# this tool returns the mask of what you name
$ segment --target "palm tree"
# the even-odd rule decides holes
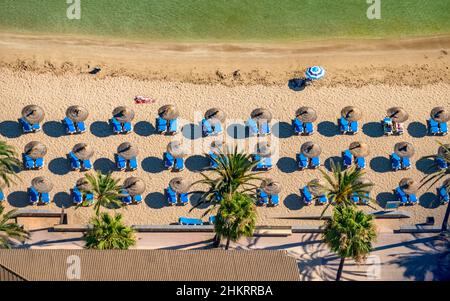
[[[327,221],[326,227],[323,236],[325,242],[333,252],[337,253],[341,258],[336,278],[336,282],[340,280],[346,258],[352,258],[357,262],[363,261],[372,250],[372,243],[376,237],[376,230],[373,221],[373,216],[365,214],[361,211],[357,211],[353,206],[338,206],[334,209],[334,213],[331,220]]]
[[[108,249],[121,249],[125,250],[137,243],[134,236],[134,232],[132,228],[124,225],[121,214],[118,214],[113,217],[106,212],[102,212],[100,216],[94,216],[91,221],[93,227],[89,229],[86,235],[86,248],[91,249],[107,250]]]
[[[227,239],[225,250],[228,250],[230,241],[236,241],[243,236],[252,236],[255,228],[256,220],[256,207],[253,199],[245,194],[239,193],[235,193],[230,197],[227,195],[221,203],[216,217],[215,226],[216,235],[219,237],[226,237]]]
[[[20,169],[21,163],[16,151],[14,147],[10,145],[3,141],[0,141],[0,192],[5,186],[8,187],[13,183],[13,177],[17,177],[16,172]]]
[[[321,215],[321,217],[331,204],[333,203],[338,206],[355,206],[351,199],[352,196],[357,196],[360,198],[367,198],[365,193],[374,185],[371,183],[365,183],[362,181],[365,171],[352,167],[343,171],[340,164],[336,164],[331,160],[331,176],[321,169],[319,169],[325,181],[325,185],[315,183],[310,185],[316,186],[329,198],[329,202],[325,207]]]
[[[90,183],[90,187],[89,191],[82,191],[88,193],[93,193],[95,201],[94,208],[97,216],[99,215],[101,207],[109,207],[114,206],[119,207],[122,205],[120,201],[121,191],[121,186],[118,184],[119,180],[112,177],[110,173],[105,175],[99,171],[95,174],[87,174],[86,177],[87,181]]]
[[[438,171],[432,173],[426,176],[422,179],[422,183],[420,187],[421,188],[431,182],[428,188],[429,189],[435,184],[439,181],[446,178],[450,178],[450,149],[445,145],[439,142],[438,143],[443,149],[442,154],[426,156],[422,159],[433,159],[434,164],[432,165],[430,170],[437,169]],[[450,213],[450,203],[449,203],[446,210],[441,228],[441,234],[447,231]],[[445,169],[439,169],[438,164],[437,166],[436,160],[438,157],[443,159],[449,168]],[[446,187],[448,192],[450,191],[450,187]]]
[[[0,249],[4,249],[4,248],[8,249],[12,247],[16,240],[22,242],[29,237],[29,233],[16,223],[9,222],[14,216],[17,210],[12,210],[8,212],[3,214],[4,210],[4,206],[0,205]]]

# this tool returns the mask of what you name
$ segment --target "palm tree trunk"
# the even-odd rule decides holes
[[[340,280],[342,273],[344,265],[345,259],[345,257],[341,257],[341,258],[337,274],[336,279],[336,281],[340,281]]]
[[[230,243],[230,239],[228,236],[225,249],[226,250],[230,249],[229,248]]]
[[[217,248],[219,247],[221,242],[221,238],[220,235],[216,234],[215,235],[213,239],[213,248]]]
[[[447,231],[447,229],[450,213],[450,201],[447,206],[446,212],[444,217],[441,229],[441,234],[442,234]]]

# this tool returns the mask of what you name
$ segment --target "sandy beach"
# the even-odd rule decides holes
[[[25,144],[33,140],[42,141],[48,148],[45,168],[40,171],[22,171],[18,174],[22,180],[7,190],[6,209],[29,207],[25,192],[32,178],[41,174],[48,177],[54,182],[54,203],[44,208],[54,210],[71,205],[69,191],[82,173],[69,171],[66,155],[75,143],[84,142],[94,145],[95,151],[93,159],[95,168],[104,171],[114,169],[114,154],[119,143],[128,141],[140,147],[139,168],[136,172],[114,172],[115,177],[123,179],[131,175],[141,177],[148,183],[142,204],[121,209],[128,224],[174,224],[180,216],[200,217],[204,212],[204,208],[189,211],[198,199],[198,194],[192,195],[190,204],[184,207],[169,207],[163,196],[164,189],[172,177],[180,175],[195,180],[200,178],[199,171],[208,163],[198,145],[203,141],[195,132],[198,128],[199,117],[210,107],[221,107],[228,115],[227,141],[231,141],[234,126],[240,128],[255,107],[266,107],[273,113],[275,134],[271,138],[273,143],[278,142],[279,152],[275,158],[275,167],[266,174],[281,182],[283,187],[280,197],[280,206],[273,208],[258,208],[258,225],[313,225],[319,222],[297,219],[303,216],[320,215],[323,206],[304,206],[299,196],[299,189],[310,180],[319,176],[319,171],[298,171],[294,160],[301,144],[309,140],[319,143],[323,150],[321,159],[327,169],[330,159],[337,156],[355,140],[367,142],[371,151],[368,160],[367,176],[376,184],[372,194],[377,200],[376,209],[381,209],[387,201],[394,198],[392,191],[403,176],[420,180],[431,162],[420,157],[436,153],[438,147],[437,140],[448,143],[448,136],[441,138],[426,136],[425,122],[434,106],[450,106],[450,77],[446,74],[417,86],[402,82],[382,84],[364,77],[364,84],[329,85],[329,79],[301,92],[291,91],[285,83],[268,85],[253,83],[235,85],[188,83],[170,79],[140,79],[127,76],[94,76],[77,72],[56,73],[20,70],[4,65],[0,72],[0,97],[2,104],[0,115],[0,136],[22,152]],[[428,192],[424,189],[418,193],[420,204],[400,209],[411,214],[411,218],[380,223],[378,228],[396,228],[401,224],[424,223],[427,216],[434,216],[438,225],[442,221],[445,208],[439,205],[433,188]],[[163,170],[161,158],[169,139],[179,139],[196,145],[186,162],[186,169],[179,174]],[[174,137],[157,135],[154,131],[154,122],[158,107],[169,102],[180,108],[183,131]],[[404,107],[410,115],[404,136],[381,136],[379,123],[387,108],[398,105]],[[317,132],[311,137],[293,136],[289,125],[296,109],[303,105],[309,105],[318,111]],[[85,134],[74,136],[65,136],[60,120],[65,116],[66,107],[75,104],[84,106],[91,112],[87,121],[89,130]],[[128,105],[136,111],[135,132],[128,135],[114,136],[107,122],[113,109],[120,105]],[[342,107],[352,104],[363,109],[362,130],[355,136],[337,135],[336,120]],[[22,136],[17,120],[23,106],[32,103],[42,106],[46,113],[42,132]],[[388,157],[395,143],[401,141],[411,142],[416,149],[410,171],[391,172]],[[86,223],[93,214],[92,208],[71,208],[67,209],[70,224]],[[132,98],[136,95],[145,95],[156,99],[156,103],[135,105]],[[449,59],[444,54],[438,66],[448,69]],[[4,45],[0,48],[2,59],[9,53]],[[361,205],[365,211],[373,210]]]

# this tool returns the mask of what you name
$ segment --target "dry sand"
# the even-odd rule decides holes
[[[299,188],[311,179],[320,175],[318,171],[298,171],[295,167],[295,155],[304,141],[313,140],[323,147],[322,162],[329,162],[328,158],[336,157],[354,140],[366,141],[371,149],[368,164],[367,174],[376,184],[373,194],[382,204],[393,197],[391,193],[401,178],[407,176],[420,180],[424,175],[423,171],[429,162],[419,159],[423,156],[436,153],[438,147],[436,140],[449,143],[448,137],[440,138],[425,136],[425,122],[431,109],[436,105],[450,106],[448,76],[445,81],[418,87],[381,84],[371,85],[367,83],[361,87],[319,85],[311,87],[302,92],[294,92],[285,85],[239,85],[232,87],[222,85],[181,83],[169,81],[141,80],[121,76],[99,78],[90,75],[72,74],[59,75],[2,68],[0,72],[0,98],[2,102],[0,113],[0,135],[21,152],[25,144],[32,140],[39,140],[48,146],[45,169],[38,171],[23,171],[19,174],[22,180],[7,190],[6,208],[29,207],[25,192],[32,178],[38,175],[48,176],[56,184],[53,190],[54,202],[47,208],[56,210],[63,205],[70,206],[69,190],[82,173],[69,171],[65,157],[73,145],[79,142],[86,142],[95,145],[94,167],[105,170],[113,167],[114,154],[118,145],[126,140],[140,147],[139,170],[130,173],[114,172],[114,176],[122,178],[133,175],[142,177],[147,183],[144,203],[121,210],[129,224],[167,224],[176,222],[179,216],[200,217],[205,209],[199,209],[189,212],[196,197],[186,207],[168,207],[163,196],[164,189],[171,178],[179,174],[194,180],[201,178],[197,172],[207,161],[201,157],[201,152],[190,156],[186,163],[186,170],[177,174],[163,170],[161,158],[167,144],[173,138],[155,134],[152,126],[159,106],[171,102],[180,108],[182,121],[187,124],[186,128],[196,128],[191,122],[209,108],[216,106],[226,110],[231,123],[243,123],[255,107],[265,107],[273,111],[275,126],[281,124],[280,138],[273,134],[272,141],[279,141],[279,159],[274,168],[266,174],[283,183],[280,206],[276,208],[258,208],[258,225],[315,224],[311,221],[286,218],[321,214],[323,206],[304,207],[299,197]],[[379,137],[379,122],[388,107],[401,105],[409,111],[411,117],[406,124],[407,132],[401,137]],[[434,216],[439,224],[446,208],[439,205],[431,193],[435,193],[434,187],[430,192],[420,191],[420,204],[413,207],[400,208],[412,215],[411,219],[401,220],[403,224],[424,223],[426,216]],[[310,105],[318,111],[318,131],[311,137],[290,136],[289,124],[295,110],[302,105]],[[88,132],[77,136],[65,136],[62,132],[61,120],[67,107],[73,104],[82,105],[89,109]],[[355,136],[336,135],[336,120],[341,108],[347,105],[356,105],[363,109],[363,130]],[[126,136],[115,136],[106,122],[110,118],[113,108],[119,105],[127,105],[136,110],[135,132]],[[46,113],[43,131],[35,134],[21,135],[17,120],[23,106],[32,103],[42,106]],[[416,153],[412,160],[413,168],[407,171],[393,172],[389,171],[388,157],[395,143],[403,140],[411,142],[416,148]],[[92,208],[72,209],[67,210],[70,223],[86,223],[93,214]],[[157,99],[155,104],[135,105],[132,100],[135,95],[145,95]],[[186,130],[174,138],[190,141]],[[389,228],[397,227],[400,221],[382,225]],[[193,141],[200,142],[202,138],[194,137]]]

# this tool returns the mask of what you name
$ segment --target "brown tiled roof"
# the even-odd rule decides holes
[[[44,280],[63,281],[68,280],[67,271],[70,265],[67,261],[70,255],[77,255],[80,259],[80,280],[88,281],[99,280],[126,280],[197,281],[209,280],[214,281],[296,281],[300,279],[296,260],[288,255],[284,251],[264,250],[239,251],[235,250],[229,251],[217,249],[209,250],[111,250],[104,251],[96,250],[17,250],[0,250],[0,266],[25,280]],[[0,272],[0,281],[8,279],[8,274]]]
[[[0,281],[24,281],[25,279],[13,272],[1,265],[0,266]]]

